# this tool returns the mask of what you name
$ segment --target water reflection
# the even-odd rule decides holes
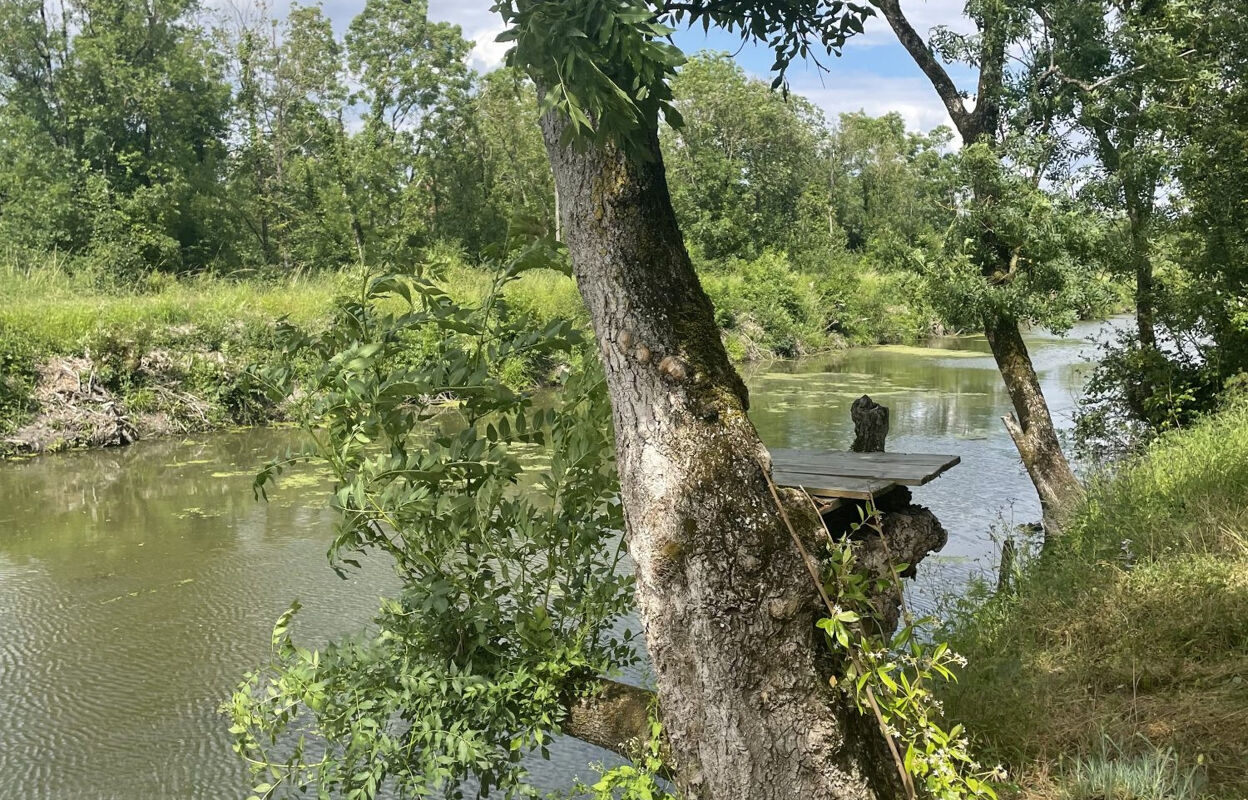
[[[216,708],[242,673],[265,658],[272,621],[298,596],[304,603],[296,634],[313,644],[366,625],[381,595],[395,586],[386,566],[367,562],[364,573],[342,581],[326,566],[331,520],[323,509],[327,489],[316,475],[294,475],[268,504],[254,502],[249,484],[257,464],[288,447],[291,432],[264,430],[140,444],[124,450],[69,454],[0,466],[0,798],[216,798],[242,796],[243,776]],[[935,341],[933,350],[886,348],[849,351],[811,360],[748,368],[754,418],[765,441],[775,447],[844,449],[852,438],[848,404],[865,392],[892,408],[891,450],[957,453],[964,463],[916,495],[945,521],[953,537],[938,568],[925,570],[921,598],[990,557],[987,528],[1002,508],[1020,522],[1037,518],[1038,504],[999,418],[1010,406],[982,339]],[[1084,338],[1096,328],[1088,325],[1068,338],[1031,336],[1034,357],[1059,420],[1067,420],[1083,377]],[[604,753],[566,741],[550,763],[534,765],[540,782],[556,789]]]

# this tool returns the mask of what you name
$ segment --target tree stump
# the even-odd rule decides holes
[[[871,452],[885,452],[885,441],[889,431],[889,409],[875,402],[869,396],[865,395],[854,401],[851,407],[851,416],[855,426],[855,438],[851,446],[851,451],[860,453]]]
[[[876,500],[879,531],[871,527],[860,528],[852,535],[859,571],[875,580],[891,586],[891,579],[899,564],[907,565],[899,572],[902,578],[914,578],[918,564],[930,554],[943,548],[949,536],[936,516],[927,508],[914,503],[908,487],[897,486]],[[889,426],[889,409],[865,395],[851,405],[851,414],[855,427],[855,438],[851,448],[853,452],[884,452]],[[890,633],[896,629],[900,618],[901,606],[899,594],[892,588],[871,598],[876,610],[876,621],[883,633]],[[849,530],[860,517],[861,507],[851,504],[824,517],[831,530]]]

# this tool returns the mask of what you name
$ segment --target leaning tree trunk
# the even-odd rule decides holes
[[[1003,418],[1041,501],[1046,541],[1050,541],[1060,529],[1062,512],[1083,492],[1064,453],[1037,375],[1017,321],[1011,318],[991,315],[985,321],[986,336],[1016,412]]]
[[[1003,419],[1041,500],[1047,541],[1059,532],[1061,511],[1082,492],[1062,449],[1046,402],[1016,318],[990,313],[985,320],[985,332],[1016,412]],[[960,90],[932,50],[907,19],[898,0],[871,0],[871,4],[881,11],[902,44],[933,85],[967,147],[983,141],[998,147],[997,132],[1000,116],[1000,97],[1005,83],[1008,38],[1006,34],[1007,9],[990,4],[980,22],[980,73],[974,110],[968,110]],[[991,281],[1012,272],[1006,255],[1005,264],[988,262],[981,265],[985,278]],[[984,231],[985,252],[1007,253],[992,230]],[[971,186],[977,204],[993,200],[996,189],[990,186]]]
[[[648,136],[649,160],[630,158],[612,145],[561,146],[565,121],[549,112],[541,124],[560,199],[561,228],[597,339],[612,402],[629,551],[635,563],[638,602],[679,788],[687,800],[888,798],[896,796],[897,774],[878,731],[827,684],[826,648],[815,636],[820,606],[810,574],[779,515],[769,487],[769,458],[747,416],[747,392],[724,352],[709,300],[698,282],[676,224],[656,135]],[[804,497],[782,492],[792,524],[812,541],[821,524]]]

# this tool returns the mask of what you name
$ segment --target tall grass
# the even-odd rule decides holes
[[[1062,800],[1200,800],[1205,782],[1199,765],[1185,767],[1172,749],[1155,747],[1145,743],[1143,748],[1133,752],[1108,737],[1103,737],[1100,748],[1094,752],[1078,756],[1065,765],[1065,772],[1059,784]]]
[[[1188,765],[1202,759],[1208,766],[1211,797],[1248,798],[1248,549],[1248,403],[1239,402],[1218,416],[1159,440],[1145,455],[1094,483],[1070,519],[1061,544],[1024,569],[1014,594],[990,598],[958,615],[950,639],[971,661],[960,682],[946,691],[949,714],[976,732],[985,758],[1000,759],[1025,772],[1041,770],[1065,755],[1094,752],[1103,734],[1119,742],[1145,740],[1170,749]]]
[[[0,270],[0,328],[21,332],[43,349],[58,353],[82,348],[94,334],[105,331],[119,337],[148,328],[192,325],[213,328],[263,321],[270,323],[284,316],[305,324],[324,317],[334,296],[345,288],[345,276],[335,274],[292,281],[234,281],[207,276],[176,280],[153,281],[128,291],[100,289],[83,280],[54,270],[42,270],[25,277],[10,269]]]

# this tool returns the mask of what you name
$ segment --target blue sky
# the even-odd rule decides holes
[[[896,111],[902,114],[911,129],[924,130],[950,122],[933,89],[898,43],[884,20],[876,16],[868,20],[865,33],[851,40],[842,57],[821,59],[828,72],[824,72],[811,65],[793,65],[789,75],[792,90],[809,98],[833,119],[840,113],[863,110],[873,115]],[[474,66],[482,72],[497,66],[506,47],[492,41],[503,30],[498,17],[489,11],[493,0],[429,0],[430,17],[460,25],[466,37],[477,43],[473,54]],[[749,73],[765,78],[774,59],[771,51],[755,46],[742,49],[740,39],[715,29],[705,36],[700,28],[676,34],[676,43],[689,54],[705,49],[722,50],[737,53],[737,60]],[[903,0],[902,7],[916,29],[924,35],[934,26],[943,25],[965,31],[969,24],[962,13],[965,0]],[[363,0],[324,0],[324,9],[341,31],[362,6]],[[971,89],[970,74],[963,70],[952,72],[963,88]]]

